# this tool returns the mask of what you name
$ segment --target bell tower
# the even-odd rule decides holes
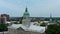
[[[22,24],[25,26],[29,27],[30,25],[30,15],[27,8],[26,8],[24,13],[23,16]]]

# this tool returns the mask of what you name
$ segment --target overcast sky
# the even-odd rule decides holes
[[[0,14],[8,14],[12,17],[21,17],[23,14],[25,10],[26,6],[27,6],[29,12],[31,17],[33,16],[34,17],[49,17],[50,16],[50,12],[51,13],[53,17],[60,17],[60,0],[0,0]]]

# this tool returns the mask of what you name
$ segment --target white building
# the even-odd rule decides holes
[[[46,29],[45,28],[47,27],[45,27],[34,25],[30,22],[30,17],[29,19],[30,15],[28,12],[27,7],[23,15],[23,17],[22,24],[14,24],[10,26],[8,26],[8,34],[46,34],[44,33]]]

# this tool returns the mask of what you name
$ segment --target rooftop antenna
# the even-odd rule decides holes
[[[50,18],[52,18],[52,13],[50,13]]]

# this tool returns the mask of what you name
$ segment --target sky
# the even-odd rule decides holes
[[[54,17],[60,17],[60,0],[0,0],[0,14],[9,14],[11,18],[12,17],[19,17],[23,16],[23,14],[25,11],[26,6],[28,8],[28,12],[29,12],[31,17],[49,17],[51,12],[53,18]]]

